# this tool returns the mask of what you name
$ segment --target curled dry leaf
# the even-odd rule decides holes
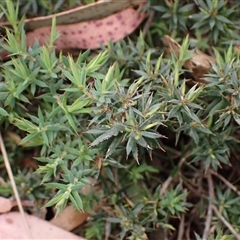
[[[16,200],[8,199],[9,198],[0,197],[0,213],[5,213],[10,211],[13,207],[17,206],[17,204]],[[26,200],[22,200],[21,203],[24,206],[31,207],[35,206],[34,202],[32,201]]]
[[[10,139],[17,145],[19,145],[21,141],[21,137],[17,134],[11,131],[7,131],[7,133],[6,133],[9,138]]]
[[[123,1],[115,0],[102,0],[86,5],[77,7],[73,9],[65,11],[59,13],[46,16],[39,17],[27,19],[25,21],[25,30],[30,31],[40,27],[51,26],[53,16],[57,17],[56,18],[57,25],[60,25],[76,23],[86,21],[94,20],[103,18],[122,10],[131,6],[138,5],[144,1],[142,0],[127,0]],[[6,26],[10,26],[9,22],[4,22],[0,25]]]
[[[188,60],[184,63],[184,67],[191,72],[193,77],[194,77],[194,80],[201,82],[205,82],[205,81],[201,79],[203,78],[206,73],[207,75],[207,73],[211,67],[215,62],[215,57],[208,55],[201,51],[197,49],[193,52],[192,58]],[[179,44],[173,39],[169,36],[165,34],[162,38],[165,53],[169,56],[172,52],[173,53],[178,56],[180,52],[181,46],[180,44]]]
[[[239,53],[240,53],[240,44],[237,44],[235,48],[236,52]]]

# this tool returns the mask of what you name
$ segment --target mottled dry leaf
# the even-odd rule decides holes
[[[132,8],[127,8],[117,13],[102,19],[98,20],[93,20],[86,22],[82,22],[73,24],[65,25],[59,25],[55,28],[60,34],[60,36],[55,43],[57,51],[74,48],[81,49],[95,49],[99,48],[101,44],[106,45],[109,40],[115,42],[125,37],[134,31],[143,20],[146,16],[146,14]],[[31,32],[27,33],[27,41],[29,46],[31,46],[37,38],[41,46],[42,45],[45,44],[46,40],[49,36],[51,32],[51,26],[39,28]]]
[[[33,239],[75,239],[84,240],[84,239],[71,233],[64,230],[55,226],[49,222],[46,221],[38,218],[34,216],[28,215],[26,213],[26,216]],[[29,237],[24,227],[24,226],[21,214],[18,212],[11,212],[4,214],[0,215],[0,239],[29,239]]]
[[[106,45],[109,41],[116,42],[122,39],[133,32],[139,25],[143,21],[147,14],[141,11],[145,4],[144,0],[137,10],[132,7],[130,7],[121,11],[99,20],[94,20],[65,25],[57,25],[56,28],[57,31],[60,35],[56,42],[55,41],[56,50],[65,52],[71,49],[97,49],[102,45]],[[31,47],[37,38],[40,45],[44,45],[49,37],[51,32],[51,28],[52,27],[48,26],[38,28],[31,32],[27,32],[27,45]],[[1,59],[6,59],[8,54],[6,50],[0,54]]]

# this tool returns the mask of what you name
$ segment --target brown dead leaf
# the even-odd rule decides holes
[[[23,166],[25,168],[34,169],[32,170],[37,170],[38,167],[37,164],[36,160],[30,155],[28,155],[21,159],[21,166]]]
[[[28,222],[31,233],[33,237],[33,239],[74,239],[85,240],[85,239],[64,230],[55,226],[49,222],[46,221],[38,218],[37,217],[26,214],[26,218]],[[21,214],[18,212],[9,212],[11,213],[7,213],[0,215],[0,239],[29,239],[29,236],[28,236],[23,223]]]
[[[50,221],[53,224],[65,230],[70,231],[81,225],[82,223],[86,221],[86,220],[90,215],[89,213],[85,212],[81,212],[77,210],[71,205],[68,206],[54,218]]]
[[[8,212],[12,209],[13,205],[11,200],[3,197],[0,197],[0,213],[4,213]]]
[[[196,81],[201,82],[206,82],[201,78],[203,78],[205,74],[207,74],[212,65],[210,64],[214,64],[216,60],[214,56],[212,56],[208,55],[201,51],[197,49],[193,52],[192,58],[188,60],[184,63],[184,67],[191,72],[192,75]],[[171,53],[173,53],[178,56],[180,52],[181,46],[181,45],[176,42],[176,41],[169,36],[165,34],[162,38],[163,43],[164,47],[164,51],[168,57]]]
[[[6,198],[0,196],[0,213],[4,213],[9,212],[12,208],[13,207],[17,206],[17,204],[16,200],[14,200]],[[31,207],[35,206],[34,202],[29,200],[21,200],[21,202],[22,206],[27,207]]]
[[[7,135],[16,145],[19,145],[21,141],[21,137],[17,134],[13,132],[9,131],[8,130]]]

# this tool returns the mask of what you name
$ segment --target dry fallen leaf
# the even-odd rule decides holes
[[[75,235],[74,234],[57,227],[52,224],[51,223],[33,216],[26,214],[26,218],[28,222],[31,234],[32,234],[34,240],[35,239],[74,239],[85,240],[85,239]],[[8,213],[2,214],[0,216],[0,239],[29,239],[29,237],[24,227],[24,226],[21,214],[18,212],[12,212]]]
[[[13,205],[11,200],[6,198],[0,197],[0,213],[4,213],[8,212],[12,209]]]
[[[17,204],[16,200],[8,199],[9,198],[0,197],[0,213],[5,213],[10,211],[13,207],[17,206]],[[35,206],[34,201],[26,200],[21,200],[21,202],[22,206],[31,207]]]
[[[57,25],[56,30],[61,34],[55,43],[57,51],[74,48],[81,49],[95,49],[99,48],[101,44],[106,45],[109,40],[115,42],[123,38],[133,32],[138,26],[146,16],[146,14],[132,8],[128,8],[117,13],[107,17],[99,20],[95,20],[66,25]],[[51,32],[51,26],[39,28],[31,32],[27,33],[27,41],[29,47],[38,39],[40,45],[44,45],[49,36]]]
[[[81,225],[82,223],[86,221],[86,220],[90,215],[89,213],[85,212],[81,212],[77,210],[71,205],[68,206],[54,218],[50,221],[50,222],[56,226],[60,227],[60,228],[65,230],[70,231]]]
[[[123,1],[115,0],[102,0],[97,2],[82,6],[77,7],[73,9],[65,11],[59,13],[46,16],[39,17],[27,19],[25,21],[25,30],[28,31],[33,30],[37,28],[47,26],[51,26],[53,16],[55,16],[58,25],[69,24],[92,20],[100,19],[108,16],[124,9],[130,6],[138,5],[144,1],[142,0],[127,0]],[[11,25],[7,22],[4,22],[0,25],[9,26]]]
[[[192,58],[188,60],[184,63],[184,67],[191,72],[191,73],[194,78],[194,80],[201,82],[205,82],[205,81],[201,79],[203,78],[205,74],[207,74],[212,65],[210,64],[214,64],[216,60],[215,61],[215,57],[208,55],[201,51],[197,49],[193,52]],[[179,44],[173,39],[169,36],[165,34],[162,38],[165,53],[169,56],[172,52],[173,53],[178,56],[180,52],[181,46],[180,44]]]

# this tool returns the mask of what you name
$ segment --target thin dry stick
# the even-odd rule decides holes
[[[22,216],[25,227],[27,233],[29,238],[32,239],[33,239],[28,223],[26,218],[25,215],[21,202],[20,198],[16,185],[12,171],[6,151],[2,136],[0,131],[0,147],[4,161],[7,172],[12,186],[13,190],[17,203],[19,210]]]
[[[217,177],[223,182],[231,189],[235,192],[240,196],[240,191],[238,191],[238,189],[227,180],[222,176],[216,172],[215,172],[212,170],[210,170],[211,174]]]
[[[184,231],[185,219],[185,214],[182,214],[181,220],[179,225],[178,232],[177,240],[182,240],[183,238]],[[188,190],[184,189],[184,193],[187,193],[187,191]],[[186,202],[186,199],[183,201]]]
[[[181,220],[179,225],[178,232],[177,240],[182,240],[183,238],[184,231],[185,219],[185,214],[182,214]]]
[[[203,235],[203,240],[207,240],[209,236],[211,224],[213,212],[212,214],[212,202],[215,198],[214,191],[214,187],[212,177],[210,173],[211,172],[208,172],[207,177],[208,184],[209,202],[207,214],[207,218],[205,223],[205,227]]]
[[[171,183],[173,179],[172,175],[171,177],[170,175],[162,185],[161,192],[160,190],[160,195],[166,194],[165,193],[167,189]],[[184,158],[181,159],[178,165],[179,170],[183,164],[186,160],[185,156]]]
[[[187,226],[185,237],[186,235],[186,240],[191,240],[190,235],[190,229],[191,225],[189,223]]]
[[[150,10],[150,12],[147,20],[143,29],[143,36],[145,37],[150,27],[155,14],[155,11],[154,10]]]
[[[224,224],[229,230],[236,238],[238,240],[240,240],[240,234],[238,234],[232,226],[221,214],[218,210],[216,206],[214,205],[212,205],[212,208],[215,213],[217,216]]]

